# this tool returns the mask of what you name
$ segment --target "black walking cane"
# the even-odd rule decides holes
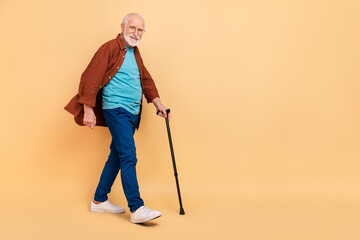
[[[177,171],[176,166],[174,153],[171,136],[169,123],[168,116],[165,117],[165,118],[167,129],[168,136],[171,153],[173,165],[175,178],[176,180],[177,189],[179,201],[180,207],[180,215],[184,215],[185,213],[182,204],[180,190],[179,184]],[[170,113],[170,109],[168,109],[166,111],[168,115]],[[157,114],[161,111],[157,111],[157,113],[155,114]]]

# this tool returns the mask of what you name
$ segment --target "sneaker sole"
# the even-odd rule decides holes
[[[104,209],[94,209],[90,208],[90,211],[93,212],[102,212],[109,213],[120,214],[125,212],[125,210],[117,211],[113,212],[115,211],[112,211]]]
[[[140,221],[132,221],[131,219],[131,222],[136,224],[141,223],[147,222],[158,218],[162,216],[161,213],[160,215],[152,218]]]

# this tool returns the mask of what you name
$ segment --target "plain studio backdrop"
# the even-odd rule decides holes
[[[191,0],[176,1],[64,0],[0,0],[0,76],[2,89],[0,105],[1,115],[0,188],[0,239],[220,239],[359,239],[360,209],[360,46],[360,1],[282,0]],[[147,206],[163,212],[162,217],[143,226],[129,223],[129,211],[121,215],[89,212],[89,207],[103,167],[108,155],[111,138],[107,128],[97,127],[93,130],[77,126],[70,115],[63,108],[77,92],[80,76],[99,47],[119,33],[122,19],[129,12],[140,12],[146,20],[146,32],[139,46],[145,64],[155,81],[163,104],[172,110],[171,127],[180,183],[186,216],[179,216],[177,195],[164,119],[157,117],[153,105],[144,103],[142,123],[136,137],[140,190]],[[118,176],[109,197],[112,202],[127,206]]]

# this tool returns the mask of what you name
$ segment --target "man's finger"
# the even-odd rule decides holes
[[[165,108],[163,111],[164,118],[165,117],[167,117],[167,113]]]
[[[158,113],[159,116],[163,117],[163,111],[161,110],[159,110]]]

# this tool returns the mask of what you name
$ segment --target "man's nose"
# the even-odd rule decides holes
[[[137,29],[133,32],[136,37],[140,37],[140,35],[138,33],[138,29]]]
[[[134,36],[141,38],[142,35],[140,34],[138,28],[135,32],[136,35]]]

